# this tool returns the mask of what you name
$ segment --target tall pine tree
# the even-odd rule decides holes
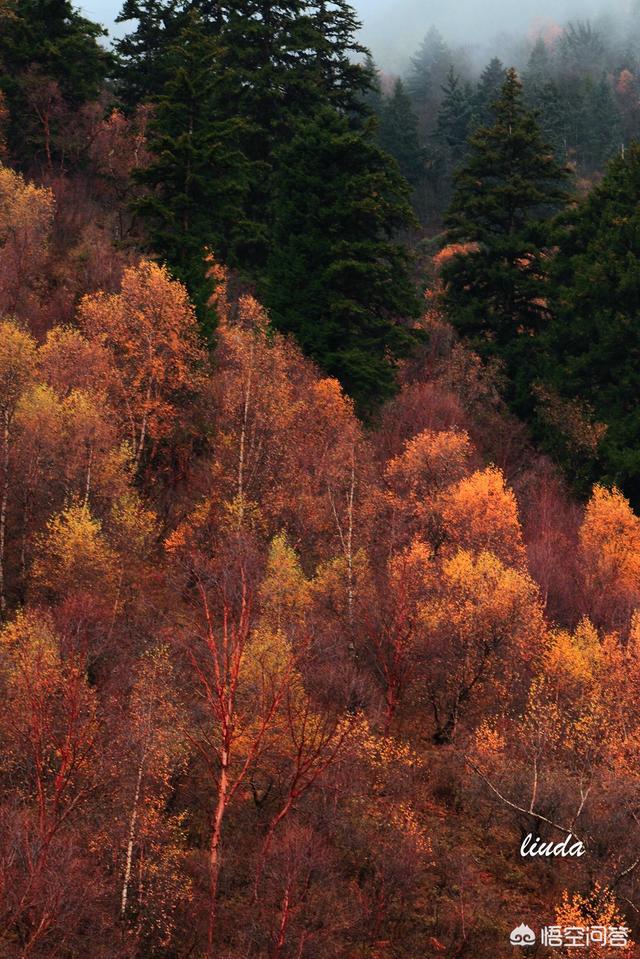
[[[522,86],[515,70],[510,68],[495,108],[493,125],[478,130],[471,139],[469,157],[455,176],[455,192],[447,215],[448,243],[468,244],[465,252],[451,258],[444,270],[447,310],[455,325],[483,355],[497,355],[506,361],[510,375],[526,383],[531,337],[539,332],[548,317],[546,276],[549,239],[549,218],[566,199],[565,170],[558,165],[551,150],[543,141],[534,115],[524,106]],[[522,391],[518,387],[511,395],[522,400]]]
[[[367,67],[353,60],[362,50],[355,37],[358,24],[352,9],[344,0],[334,2],[298,0],[225,0],[221,29],[217,37],[218,48],[215,67],[217,87],[216,116],[222,119],[243,121],[242,150],[253,172],[244,217],[257,225],[251,243],[245,245],[239,264],[252,274],[264,268],[269,246],[271,181],[279,148],[290,140],[299,124],[327,105],[355,117],[365,112],[363,97],[372,79]]]
[[[13,154],[18,161],[29,164],[38,145],[27,118],[30,114],[29,93],[39,83],[44,90],[47,83],[53,80],[66,106],[73,108],[97,97],[105,79],[113,66],[112,57],[98,41],[107,33],[103,28],[82,16],[68,0],[9,0],[0,23],[0,90],[5,96],[10,116],[9,139]]]
[[[314,119],[301,125],[296,137],[280,153],[274,192],[274,226],[267,271],[261,293],[278,328],[295,334],[303,349],[331,374],[337,376],[363,412],[393,392],[395,361],[409,350],[415,337],[403,322],[417,314],[418,302],[410,276],[410,261],[405,247],[397,238],[398,231],[412,223],[407,186],[394,163],[364,131],[353,128],[346,117],[326,108]]]
[[[134,22],[135,26],[121,38],[115,40],[114,45],[118,58],[117,75],[119,96],[126,106],[133,107],[139,103],[153,100],[162,94],[165,84],[169,78],[168,52],[178,39],[180,32],[186,24],[187,15],[184,0],[125,0],[116,23]]]
[[[621,140],[621,123],[611,86],[606,76],[602,75],[595,84],[588,76],[584,82],[584,96],[586,120],[582,133],[579,155],[582,168],[591,173],[602,170],[606,163],[619,148]]]
[[[96,97],[111,65],[111,57],[98,41],[107,33],[102,27],[82,16],[69,0],[9,0],[0,32],[0,60],[4,68],[0,83],[10,95],[14,93],[24,72],[30,70],[57,82],[64,97],[72,104],[79,104]]]
[[[636,504],[640,504],[640,340],[640,145],[633,145],[626,153],[611,161],[603,179],[580,204],[570,209],[563,218],[557,239],[559,250],[552,263],[553,319],[544,338],[547,382],[565,399],[586,401],[592,408],[596,420],[608,426],[588,481],[600,480],[621,486]]]
[[[417,186],[424,179],[426,155],[419,142],[417,119],[411,105],[411,101],[405,91],[402,81],[397,79],[391,95],[384,99],[378,129],[378,142],[383,149],[395,158],[402,174],[413,187]]]
[[[379,119],[382,113],[384,99],[382,92],[380,72],[371,54],[367,52],[364,63],[364,68],[369,80],[367,85],[363,92],[361,97],[365,112],[370,116],[376,117]]]
[[[499,58],[494,57],[480,75],[474,96],[473,115],[473,127],[483,127],[491,123],[493,118],[493,106],[499,97],[505,80],[506,74],[505,68]]]
[[[474,103],[470,85],[463,82],[451,66],[446,81],[443,87],[443,97],[438,114],[436,130],[436,139],[439,145],[448,152],[448,162],[451,169],[459,164],[467,150],[467,142],[471,129]]]
[[[451,52],[437,29],[432,26],[425,36],[417,52],[411,59],[411,66],[407,80],[408,91],[417,108],[423,108],[434,96],[438,96],[439,88],[444,81],[452,59]]]
[[[146,219],[151,246],[168,264],[176,276],[186,283],[203,316],[207,292],[204,275],[205,248],[210,248],[227,263],[234,263],[243,244],[256,230],[255,224],[245,222],[245,201],[249,183],[249,165],[240,148],[244,126],[239,119],[216,119],[216,75],[213,68],[218,45],[206,32],[199,17],[191,14],[187,25],[166,58],[170,76],[162,95],[157,101],[148,143],[152,156],[152,162],[141,171],[138,179],[150,189],[137,203],[137,209]]]

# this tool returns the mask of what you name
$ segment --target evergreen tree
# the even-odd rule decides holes
[[[447,150],[449,154],[451,167],[455,167],[462,159],[465,154],[472,121],[473,101],[471,86],[467,83],[463,83],[451,66],[443,89],[443,97],[438,114],[436,133],[436,138],[439,144]]]
[[[126,0],[117,21],[135,21],[135,28],[115,44],[121,60],[122,96],[130,103],[153,99],[161,90],[167,78],[166,53],[176,39],[190,11],[200,16],[204,29],[219,41],[216,69],[228,95],[219,105],[228,113],[234,106],[234,97],[240,97],[238,113],[253,119],[266,107],[267,113],[261,116],[265,123],[289,111],[307,115],[314,105],[329,102],[338,108],[359,113],[362,109],[362,95],[372,81],[370,73],[357,59],[368,51],[355,40],[360,24],[348,0],[182,0]]]
[[[139,181],[151,188],[137,203],[137,209],[146,219],[151,248],[166,261],[175,275],[186,283],[203,317],[207,291],[204,278],[204,248],[210,248],[225,261],[233,264],[244,237],[254,234],[256,227],[244,220],[243,208],[248,186],[248,163],[240,149],[242,125],[237,119],[217,120],[215,114],[217,92],[213,65],[217,52],[216,42],[205,32],[198,17],[192,14],[178,41],[166,58],[170,76],[162,96],[158,99],[148,141],[153,161],[139,173]]]
[[[15,92],[21,75],[28,69],[57,82],[65,98],[72,104],[78,104],[96,97],[111,63],[111,58],[98,40],[107,33],[101,26],[83,17],[68,0],[12,0],[7,9],[9,15],[4,17],[0,34],[0,59],[5,73],[0,79],[3,89],[11,95]]]
[[[379,120],[382,114],[384,98],[383,98],[379,71],[377,66],[370,53],[368,53],[365,59],[364,68],[369,78],[369,83],[362,95],[362,100],[367,114],[375,117]]]
[[[523,77],[525,89],[528,87],[541,87],[551,79],[552,73],[552,68],[551,59],[547,45],[541,35],[537,39],[531,51]]]
[[[424,177],[425,165],[425,152],[419,144],[417,119],[412,109],[410,100],[404,89],[403,82],[399,78],[395,84],[391,95],[384,100],[378,130],[378,141],[380,146],[396,160],[402,174],[413,187],[417,186]]]
[[[400,321],[417,315],[418,303],[409,273],[409,260],[405,246],[398,241],[397,232],[412,222],[407,187],[394,162],[362,131],[351,127],[346,117],[326,108],[317,117],[302,124],[293,140],[280,151],[274,194],[274,228],[262,295],[278,328],[295,334],[304,350],[332,375],[337,376],[364,412],[393,392],[395,360],[407,352],[415,337]]]
[[[417,106],[424,107],[433,97],[438,95],[440,86],[444,81],[452,59],[450,51],[436,27],[431,27],[424,38],[420,47],[417,52],[411,59],[411,67],[407,80],[407,89],[412,99]]]
[[[245,245],[239,263],[252,274],[264,267],[268,250],[271,180],[278,148],[289,141],[299,122],[314,115],[326,105],[355,116],[364,112],[363,97],[371,82],[367,68],[351,60],[363,50],[354,38],[358,23],[351,8],[343,1],[311,5],[302,0],[230,0],[224,13],[215,66],[217,81],[216,115],[223,119],[243,121],[244,134],[241,146],[253,174],[247,198],[245,219],[252,219],[257,225],[251,242]]]
[[[582,146],[588,134],[589,112],[589,105],[585,100],[585,86],[584,79],[580,77],[570,77],[562,76],[559,81],[559,89],[565,112],[565,131],[567,146],[567,156],[572,165],[577,169],[583,156]]]
[[[559,250],[553,262],[551,279],[553,319],[544,340],[548,382],[564,397],[589,402],[596,420],[608,425],[600,449],[600,457],[587,481],[598,479],[621,486],[636,504],[640,503],[640,329],[640,145],[633,145],[625,154],[611,161],[604,178],[579,205],[570,209],[564,217],[558,240]]]
[[[447,310],[456,327],[485,355],[496,354],[505,360],[510,373],[526,380],[527,348],[547,317],[545,271],[548,219],[565,199],[564,181],[566,173],[556,162],[540,134],[535,117],[524,105],[522,87],[515,70],[510,68],[495,108],[493,125],[479,130],[471,137],[469,157],[454,177],[455,191],[447,218],[448,242],[471,245],[464,254],[453,256],[444,271]]]
[[[160,95],[168,78],[167,52],[177,40],[181,30],[186,24],[185,0],[125,0],[116,23],[135,21],[135,28],[113,44],[118,56],[118,93],[127,106],[132,107],[141,102],[151,101]]]
[[[489,125],[493,119],[493,106],[499,97],[505,80],[506,73],[503,63],[495,56],[481,73],[474,96],[473,123],[476,128]]]
[[[430,169],[430,177],[433,195],[432,206],[441,216],[451,200],[452,178],[455,168],[462,162],[467,150],[467,142],[471,131],[473,100],[472,90],[469,83],[463,83],[451,66],[446,81],[442,88],[443,98],[438,111],[436,128],[432,138],[433,146]]]
[[[586,121],[582,134],[579,155],[583,168],[590,172],[601,170],[620,145],[621,133],[620,119],[609,81],[604,74],[596,84],[588,76],[585,81],[584,97]]]
[[[83,17],[68,0],[10,0],[0,26],[0,91],[5,95],[11,119],[9,134],[10,143],[19,159],[31,160],[34,148],[25,119],[28,114],[26,87],[36,82],[55,81],[62,97],[69,106],[74,107],[97,97],[106,76],[112,65],[112,57],[101,45],[98,39],[107,33],[103,28]]]
[[[316,92],[320,95],[319,102],[326,103],[341,111],[358,116],[368,112],[363,106],[367,92],[375,82],[375,68],[368,50],[355,39],[362,26],[352,6],[345,0],[316,0],[306,6],[304,13],[310,20],[311,57],[307,54],[305,62],[312,69],[307,69],[304,84],[309,89],[315,83]]]
[[[568,145],[567,136],[567,128],[566,105],[555,82],[551,79],[543,80],[526,79],[524,86],[525,103],[536,114],[541,132],[544,139],[553,149],[556,157],[561,163],[566,161]]]

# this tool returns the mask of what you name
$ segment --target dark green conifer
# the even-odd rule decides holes
[[[473,109],[473,98],[470,85],[463,82],[451,66],[443,89],[443,97],[438,114],[436,133],[436,138],[439,144],[448,151],[450,168],[456,167],[466,153],[468,139],[471,129]]]
[[[531,51],[523,77],[525,89],[530,86],[543,86],[552,76],[552,65],[549,50],[541,35],[537,39]]]
[[[548,315],[547,303],[546,260],[550,243],[548,219],[566,199],[565,170],[558,165],[549,146],[542,139],[535,117],[523,104],[522,86],[515,70],[510,69],[507,73],[491,126],[479,129],[471,138],[469,156],[455,176],[455,190],[447,218],[449,243],[471,244],[466,253],[453,257],[444,271],[447,309],[455,325],[483,355],[496,355],[505,360],[510,376],[526,379],[528,350]]]
[[[244,208],[249,179],[248,163],[240,148],[243,130],[239,119],[216,119],[216,74],[213,67],[217,53],[216,41],[208,35],[197,15],[192,14],[178,41],[166,58],[170,77],[157,101],[149,138],[152,161],[139,175],[139,180],[150,189],[137,203],[137,209],[145,217],[151,247],[187,285],[202,313],[206,296],[203,259],[207,247],[226,262],[233,264],[243,240],[254,233],[254,225],[246,222]]]
[[[407,80],[407,89],[417,108],[421,109],[434,97],[438,97],[440,87],[444,81],[452,59],[451,52],[437,29],[432,26],[427,33],[415,55],[411,59],[411,66]]]
[[[398,239],[398,232],[412,223],[407,186],[394,163],[363,130],[354,129],[343,115],[326,108],[314,119],[302,124],[296,137],[280,153],[274,193],[274,226],[267,270],[261,293],[278,328],[294,334],[307,354],[341,381],[363,412],[393,392],[395,361],[407,352],[415,338],[402,321],[417,315],[418,303],[411,279],[407,249]]]
[[[592,408],[595,419],[608,426],[599,450],[599,462],[592,464],[593,472],[586,478],[590,483],[597,479],[621,486],[636,504],[640,503],[640,284],[640,145],[634,144],[610,163],[603,179],[582,202],[567,211],[557,238],[559,249],[552,263],[551,281],[553,318],[544,341],[547,360],[547,380],[564,398],[585,400]]]
[[[132,107],[141,102],[148,102],[159,96],[169,78],[167,56],[169,50],[176,42],[181,30],[186,24],[185,0],[125,0],[116,22],[122,23],[131,21],[134,25],[132,30],[113,43],[118,57],[118,94],[127,107]]]
[[[96,97],[111,63],[111,57],[98,41],[106,32],[101,26],[83,17],[68,0],[11,0],[7,8],[10,15],[3,18],[0,34],[0,58],[4,72],[0,82],[10,93],[14,91],[20,76],[28,69],[57,82],[67,102],[78,104]]]
[[[13,154],[18,161],[30,163],[38,147],[38,136],[29,120],[32,111],[29,105],[29,91],[34,95],[39,84],[44,91],[48,82],[54,81],[64,103],[71,108],[96,98],[112,65],[112,58],[99,41],[107,32],[101,27],[82,16],[68,0],[9,0],[5,14],[0,25],[0,91],[5,95],[10,116],[9,139]]]
[[[364,68],[369,78],[369,83],[362,95],[362,99],[366,111],[368,115],[380,119],[382,112],[384,99],[382,93],[380,73],[376,64],[370,53],[367,53],[364,63]]]
[[[473,112],[473,127],[481,127],[490,125],[493,121],[493,106],[499,97],[505,80],[506,73],[505,68],[499,58],[494,57],[485,68],[479,78],[474,97]]]
[[[411,101],[405,91],[402,81],[397,79],[391,95],[384,100],[378,130],[378,142],[383,149],[395,158],[402,174],[413,187],[417,186],[422,181],[425,171],[425,151],[419,144],[417,119],[411,105]]]
[[[589,77],[586,78],[584,96],[586,120],[583,131],[580,154],[581,166],[588,172],[601,171],[607,162],[621,146],[621,126],[619,114],[608,78],[603,74],[597,82],[593,82]]]
[[[566,105],[553,79],[525,79],[524,89],[526,105],[536,114],[543,138],[553,147],[554,153],[559,162],[566,162],[568,150],[568,126]]]

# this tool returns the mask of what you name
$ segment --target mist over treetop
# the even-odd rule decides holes
[[[526,49],[541,34],[546,40],[558,35],[569,22],[589,20],[615,42],[628,38],[630,29],[640,33],[640,8],[635,0],[613,0],[609,3],[598,0],[529,0],[515,3],[510,0],[463,0],[447,5],[424,0],[360,0],[356,7],[363,23],[362,39],[372,50],[377,60],[384,69],[401,73],[406,70],[409,52],[416,47],[416,41],[433,25],[451,45],[462,48],[476,68],[482,66],[493,55],[516,65],[524,59]]]

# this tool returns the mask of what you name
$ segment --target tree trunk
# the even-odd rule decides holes
[[[254,882],[254,901],[258,901],[260,880],[262,875],[262,871],[268,855],[276,828],[279,824],[288,814],[293,806],[294,799],[293,795],[289,797],[283,806],[271,821],[268,828],[258,860]]]
[[[346,542],[347,574],[347,591],[349,627],[353,628],[354,585],[353,587],[353,518],[354,504],[355,482],[355,459],[353,451],[352,453],[351,476],[350,487],[348,497],[348,522]]]
[[[141,758],[138,768],[137,780],[133,804],[130,817],[126,860],[124,877],[121,895],[121,905],[120,912],[121,918],[125,918],[128,898],[128,891],[131,875],[133,851],[135,838],[135,830],[138,813],[138,809],[143,771],[144,759]]]
[[[221,846],[222,826],[227,803],[229,784],[228,774],[229,754],[227,749],[223,748],[221,755],[221,766],[217,800],[214,815],[210,851],[210,897],[208,935],[207,959],[215,959],[214,947],[215,939],[215,928],[217,916],[217,894],[221,863]]]
[[[3,412],[2,473],[2,485],[0,497],[0,614],[4,617],[7,608],[5,590],[5,575],[4,568],[6,525],[6,518],[9,490],[9,457],[10,423],[9,410],[5,408]]]
[[[239,449],[237,486],[238,494],[239,516],[240,525],[244,518],[244,480],[246,435],[247,431],[249,410],[251,400],[253,365],[254,345],[252,340],[250,351],[250,362],[245,393],[243,408],[243,416],[241,430]]]
[[[288,883],[284,893],[281,911],[281,918],[278,937],[271,959],[280,959],[281,954],[286,940],[286,932],[290,917],[290,883]]]

